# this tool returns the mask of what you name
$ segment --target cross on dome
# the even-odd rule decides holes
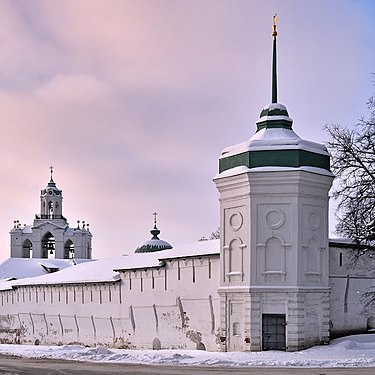
[[[53,176],[52,178],[53,174],[53,170],[54,168],[52,165],[49,167],[51,176],[50,179],[52,183],[53,181]]]
[[[157,222],[157,213],[156,210],[153,214],[154,218],[154,227],[150,231],[152,238],[140,246],[135,250],[135,253],[146,253],[159,251],[164,250],[173,249],[172,245],[165,241],[160,239],[159,237],[160,231],[156,226]]]
[[[277,19],[277,15],[276,13],[273,17],[273,31],[272,35],[274,38],[275,39],[277,35],[276,27]]]

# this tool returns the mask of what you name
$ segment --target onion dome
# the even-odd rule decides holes
[[[157,214],[156,212],[152,215],[154,215],[154,226],[151,230],[150,232],[152,236],[152,238],[140,246],[135,250],[135,253],[145,253],[154,252],[171,249],[173,248],[172,245],[167,242],[163,240],[159,239],[160,230],[157,228],[156,223],[157,223],[156,218]]]
[[[276,16],[274,16],[273,29],[272,35],[273,39],[272,80],[272,102],[261,111],[259,120],[256,123],[257,128],[255,133],[248,141],[224,149],[220,157],[219,164],[219,173],[238,167],[246,167],[250,169],[264,167],[309,168],[319,168],[319,173],[330,173],[330,156],[325,146],[317,143],[304,140],[299,137],[292,129],[293,120],[289,116],[287,109],[283,104],[278,103],[277,94],[276,40],[277,33],[276,28]]]

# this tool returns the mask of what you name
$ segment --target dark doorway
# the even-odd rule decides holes
[[[262,314],[262,351],[273,350],[279,350],[286,351],[286,318],[285,314]]]

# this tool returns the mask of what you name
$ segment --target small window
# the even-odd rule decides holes
[[[339,266],[342,267],[343,263],[343,255],[341,251],[339,254]]]
[[[234,322],[233,325],[233,336],[239,336],[240,334],[240,323],[238,322]]]

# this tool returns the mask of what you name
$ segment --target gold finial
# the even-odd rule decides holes
[[[276,13],[273,17],[273,30],[272,35],[275,40],[277,35],[276,26],[277,19],[277,15]]]
[[[156,227],[157,221],[157,215],[158,215],[156,211],[153,213],[154,219],[154,224]]]

